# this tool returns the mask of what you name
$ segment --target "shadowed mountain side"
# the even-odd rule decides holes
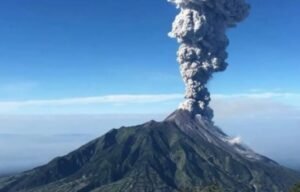
[[[124,127],[112,130],[103,136],[83,146],[77,150],[63,157],[56,158],[46,165],[18,175],[0,179],[0,192],[46,192],[50,191],[63,192],[86,192],[90,191],[97,192],[171,192],[204,191],[213,186],[218,187],[224,191],[236,192],[240,191],[247,192],[287,192],[290,187],[300,179],[300,175],[279,165],[275,162],[267,158],[257,154],[247,147],[238,143],[233,143],[230,138],[219,129],[197,116],[193,117],[189,112],[179,110],[170,115],[164,122],[151,121],[145,124],[132,127]]]
[[[300,192],[300,183],[297,184],[292,188],[290,192]]]

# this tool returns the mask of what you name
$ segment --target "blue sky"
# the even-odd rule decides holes
[[[177,12],[176,8],[163,0],[130,0],[124,1],[98,0],[28,0],[24,1],[12,0],[2,2],[0,9],[0,99],[4,101],[11,100],[52,99],[93,96],[112,94],[155,94],[182,93],[184,88],[178,70],[175,55],[178,45],[174,40],[168,38],[167,34],[170,30],[172,21]],[[213,93],[238,93],[253,90],[271,91],[278,90],[286,92],[300,92],[298,84],[300,77],[298,73],[300,69],[299,60],[300,39],[298,35],[300,31],[299,20],[300,14],[298,10],[300,2],[296,1],[290,1],[283,3],[279,0],[268,0],[263,3],[258,0],[250,0],[252,7],[251,16],[236,28],[229,31],[231,42],[228,50],[230,54],[229,60],[230,66],[225,73],[216,75],[209,85]]]
[[[176,60],[177,42],[166,35],[171,30],[171,24],[178,10],[164,0],[25,0],[11,0],[1,2],[0,13],[0,117],[0,137],[10,139],[2,139],[0,150],[6,158],[0,157],[1,164],[12,162],[11,166],[24,167],[11,159],[27,159],[31,164],[44,163],[51,158],[64,153],[105,132],[111,128],[123,125],[141,123],[151,118],[161,119],[177,107],[183,96],[184,89]],[[230,134],[239,136],[254,149],[283,163],[300,162],[299,155],[300,151],[294,146],[299,146],[300,103],[299,70],[300,51],[299,1],[265,0],[248,0],[252,7],[251,14],[247,20],[228,32],[231,42],[228,49],[230,66],[226,72],[217,74],[209,84],[213,97],[212,105],[216,113],[216,123]],[[37,158],[36,153],[22,156],[20,151],[34,151],[38,145],[42,149],[49,149],[49,154],[36,163],[29,160]],[[108,123],[104,114],[122,114],[124,115]],[[273,149],[280,149],[284,154],[280,155]],[[66,144],[63,149],[57,139]],[[11,150],[5,150],[6,146],[11,146]],[[95,119],[95,114],[102,114]],[[89,125],[82,128],[78,125]],[[292,165],[300,167],[300,163]],[[65,119],[65,115],[72,115]]]

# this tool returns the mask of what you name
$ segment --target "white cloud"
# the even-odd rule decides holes
[[[44,100],[38,100],[16,101],[4,101],[0,102],[0,108],[1,112],[10,111],[20,110],[24,108],[33,107],[53,107],[70,106],[77,107],[86,105],[97,104],[110,104],[114,105],[131,104],[131,105],[138,104],[142,104],[161,103],[174,100],[177,100],[183,97],[182,94],[161,94],[153,95],[149,94],[137,95],[131,95],[128,94],[124,95],[112,95],[93,97],[89,97],[67,98],[62,99]]]
[[[152,103],[161,102],[182,98],[182,94],[159,94],[157,95],[111,95],[94,97],[90,97],[68,98],[64,99],[44,100],[36,100],[20,101],[4,102],[0,102],[0,105],[13,105],[17,106],[36,105],[54,105],[58,106],[67,105],[83,105],[87,104],[104,103]]]
[[[300,100],[300,94],[296,93],[265,92],[260,93],[246,93],[238,94],[224,95],[218,94],[213,96],[212,106],[215,111],[216,116],[220,118],[252,118],[256,119],[269,118],[300,118],[300,112],[299,108]]]
[[[51,108],[51,113],[64,113],[65,111],[73,113],[89,112],[94,113],[108,113],[121,112],[119,111],[130,113],[134,112],[151,113],[155,112],[162,113],[166,112],[169,110],[174,110],[183,98],[183,94],[138,94],[134,95],[126,94],[121,95],[112,95],[89,97],[68,98],[48,100],[37,100],[15,101],[0,101],[0,113],[28,113],[29,110],[32,113],[49,112]],[[294,118],[300,118],[300,94],[296,93],[276,92],[252,92],[248,93],[228,94],[216,94],[212,95],[212,106],[215,111],[216,117],[221,118],[232,118],[241,117],[253,118],[262,117],[266,118],[273,117],[288,116]]]
[[[217,94],[213,95],[213,97],[218,98],[249,98],[262,99],[266,99],[283,98],[296,98],[300,99],[300,93],[296,93],[282,92],[250,92],[252,93],[247,93],[229,94]]]

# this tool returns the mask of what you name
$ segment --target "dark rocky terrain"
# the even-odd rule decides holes
[[[151,121],[145,124],[132,127],[123,127],[119,129],[114,129],[98,139],[94,140],[71,153],[63,157],[58,157],[46,165],[11,177],[0,178],[0,192],[121,192],[191,192],[196,191],[261,192],[287,192],[300,178],[300,174],[281,166],[275,162],[263,156],[257,154],[247,147],[225,134],[219,129],[199,117],[194,117],[186,111],[176,111],[163,122]]]

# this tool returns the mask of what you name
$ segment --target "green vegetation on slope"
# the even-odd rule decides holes
[[[300,183],[296,185],[295,185],[291,191],[289,192],[300,192]]]
[[[187,188],[180,191],[182,192],[223,192],[223,190],[221,190],[218,186],[214,185],[211,185],[213,186],[209,186],[204,188],[198,187],[200,188]]]

